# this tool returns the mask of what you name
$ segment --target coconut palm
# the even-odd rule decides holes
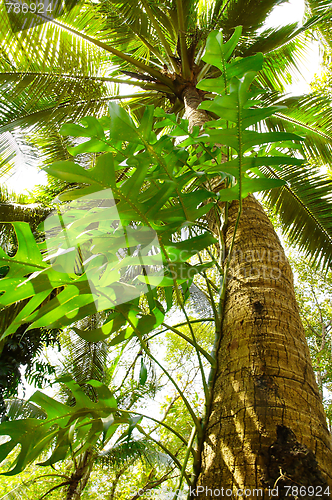
[[[262,51],[265,55],[265,64],[258,78],[257,86],[271,89],[266,98],[271,102],[282,99],[280,94],[305,46],[304,32],[320,23],[328,15],[326,2],[311,2],[314,10],[319,8],[319,15],[310,19],[301,27],[293,25],[262,31],[264,19],[281,0],[232,0],[209,3],[179,0],[175,1],[103,2],[94,4],[82,3],[60,19],[39,26],[26,33],[11,33],[4,12],[2,19],[3,44],[9,55],[1,65],[4,93],[11,103],[1,109],[2,131],[15,133],[15,125],[29,129],[31,141],[37,130],[51,130],[55,139],[48,151],[62,158],[66,154],[58,132],[61,120],[74,120],[91,113],[102,114],[108,100],[115,97],[109,85],[124,83],[144,90],[127,99],[133,113],[139,113],[141,105],[152,102],[186,114],[191,128],[211,119],[211,114],[197,108],[205,96],[196,86],[203,78],[218,77],[220,72],[202,59],[207,36],[212,30],[223,30],[224,39],[229,40],[236,26],[243,25],[242,37],[234,55],[249,56]],[[284,477],[284,457],[296,454],[294,471],[289,472],[287,460],[285,467],[292,480],[300,484],[332,485],[332,452],[321,401],[314,377],[293,290],[291,271],[279,241],[268,218],[255,198],[250,195],[245,201],[236,237],[232,279],[227,285],[222,328],[210,410],[206,417],[198,484],[211,487],[221,482],[224,487],[269,487]],[[316,168],[300,166],[280,172],[269,169],[267,175],[286,178],[289,184],[269,195],[269,202],[276,205],[293,242],[299,244],[316,264],[329,265],[332,257],[331,192],[331,183]],[[272,129],[300,130],[306,134],[305,150],[311,157],[331,160],[331,126],[318,114],[312,97],[303,111],[303,99],[292,99],[290,110],[276,115],[264,125]],[[228,218],[225,227],[226,256],[229,251],[239,209],[234,201],[228,208]],[[310,465],[312,472],[308,482],[307,470]]]
[[[0,65],[1,100],[0,115],[0,131],[5,153],[13,154],[13,142],[21,146],[23,138],[35,145],[38,131],[39,155],[45,162],[69,158],[67,143],[58,133],[62,121],[74,121],[89,114],[102,115],[106,110],[109,99],[124,98],[117,93],[120,82],[139,90],[127,104],[137,113],[140,106],[152,102],[180,113],[185,111],[191,125],[207,120],[208,116],[204,111],[194,112],[205,95],[195,87],[201,79],[218,75],[219,71],[202,60],[207,35],[211,30],[222,29],[225,40],[229,39],[237,25],[243,26],[241,39],[235,54],[248,56],[260,51],[265,54],[265,64],[259,76],[259,84],[270,89],[268,101],[281,100],[280,93],[297,68],[308,42],[304,34],[310,27],[323,26],[329,12],[325,1],[309,2],[313,14],[301,28],[295,24],[262,31],[264,21],[269,13],[284,1],[272,0],[261,2],[243,1],[212,2],[208,5],[195,1],[150,3],[145,0],[139,3],[104,2],[79,4],[63,17],[14,34],[3,6],[0,16],[1,49],[4,55]],[[325,195],[323,178],[311,169],[307,172],[294,168],[286,177],[290,189],[277,191],[270,205],[278,203],[285,229],[292,227],[290,237],[306,251],[328,263],[332,250],[328,212],[316,201]],[[271,128],[292,130],[296,125],[306,137],[305,148],[310,155],[331,162],[331,132],[328,118],[330,111],[329,103],[325,102],[323,115],[320,101],[316,95],[302,100],[293,98],[285,103],[293,106],[285,113],[276,115],[267,125]],[[289,211],[282,206],[289,203],[293,205]],[[316,250],[324,247],[325,255]],[[315,240],[307,237],[315,232]],[[309,213],[305,207],[310,203]]]

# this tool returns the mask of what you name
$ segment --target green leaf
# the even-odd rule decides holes
[[[154,107],[155,106],[151,105],[145,108],[140,124],[138,128],[140,134],[145,141],[150,142],[151,136],[153,130],[154,118]]]
[[[155,217],[156,215],[169,199],[172,194],[174,195],[176,188],[176,183],[173,181],[164,181],[164,182],[153,197],[148,200],[144,205],[146,207],[150,207],[145,214],[149,217]],[[162,217],[163,212],[159,215]]]
[[[256,73],[261,70],[264,62],[264,57],[262,53],[258,53],[253,56],[242,58],[237,59],[225,65],[226,71],[226,75],[216,78],[210,78],[202,80],[197,84],[197,88],[208,92],[221,94],[225,94],[228,83],[233,77],[242,78],[246,73],[251,71]],[[201,109],[206,109],[208,108],[203,108],[201,105]]]
[[[100,153],[102,152],[113,151],[113,147],[105,140],[101,140],[97,138],[92,138],[88,141],[86,141],[73,148],[68,148],[69,153],[74,156],[79,154],[86,153]]]
[[[126,316],[122,313],[115,311],[109,315],[106,322],[100,327],[96,329],[88,330],[82,330],[75,327],[71,328],[81,337],[86,340],[90,342],[98,342],[103,340],[111,335],[115,332],[118,332],[127,322]],[[111,345],[115,345],[127,339],[132,335],[132,331],[125,330],[111,340]],[[125,304],[122,306],[128,314],[131,309],[131,304]],[[138,308],[134,306],[136,312]]]
[[[88,382],[91,386],[95,388],[97,393],[98,399],[98,404],[101,405],[105,405],[109,408],[117,409],[117,404],[116,400],[113,395],[113,394],[106,385],[101,382],[93,379]]]
[[[266,132],[262,133],[253,131],[242,131],[242,143],[240,144],[238,140],[238,135],[236,127],[231,129],[221,130],[216,129],[214,130],[209,130],[208,135],[215,145],[216,143],[223,144],[232,148],[239,152],[241,147],[244,153],[253,147],[253,146],[287,140],[301,141],[303,138],[293,133],[281,132]],[[208,142],[206,136],[200,136],[199,140],[203,142]]]
[[[0,423],[0,435],[11,437],[10,441],[0,445],[0,461],[4,460],[19,443],[21,447],[13,467],[10,471],[1,474],[10,476],[22,472],[28,464],[37,459],[39,455],[47,450],[54,439],[56,440],[55,445],[50,457],[40,465],[52,465],[65,458],[71,453],[81,453],[86,448],[94,445],[103,432],[104,428],[103,419],[113,414],[113,425],[117,426],[124,423],[129,423],[128,418],[121,415],[121,411],[117,409],[116,401],[109,389],[98,381],[88,381],[97,390],[98,402],[94,404],[84,393],[77,383],[68,378],[63,380],[70,389],[76,401],[75,406],[67,406],[38,391],[29,399],[40,406],[47,415],[46,419],[29,418]],[[80,440],[75,437],[74,428],[76,429],[76,436],[80,436]]]
[[[124,109],[114,102],[109,102],[109,111],[111,119],[110,132],[110,136],[113,140],[118,141],[126,141],[136,143],[141,143],[140,134],[133,121],[129,115]]]
[[[252,71],[256,73],[262,69],[264,61],[264,57],[262,53],[257,53],[255,55],[238,59],[226,64],[226,69],[227,79],[230,80],[234,77],[242,78],[246,73]]]
[[[61,127],[60,132],[63,135],[68,135],[76,137],[88,137],[90,138],[95,137],[104,140],[105,138],[104,132],[103,128],[99,122],[96,118],[92,116],[87,116],[79,121],[84,125],[83,127],[72,123],[65,124]]]
[[[148,375],[147,368],[144,362],[143,357],[141,357],[141,365],[139,375],[139,381],[140,385],[144,386],[146,382],[147,378],[147,373]]]
[[[221,94],[225,92],[227,84],[227,82],[223,76],[216,78],[210,78],[202,80],[198,83],[196,87],[201,90],[212,93],[216,93]],[[204,108],[199,108],[202,109]]]
[[[156,307],[147,315],[143,315],[139,320],[137,325],[137,329],[139,333],[139,335],[145,335],[149,333],[155,329],[159,327],[164,320],[165,315],[160,309]]]
[[[242,33],[242,26],[239,26],[235,27],[234,32],[230,39],[224,44],[222,49],[223,55],[226,61],[230,58],[232,54],[238,43]]]
[[[209,34],[207,39],[206,44],[205,52],[202,58],[206,63],[213,65],[217,67],[222,71],[224,70],[224,64],[231,56],[240,38],[242,31],[242,26],[237,26],[234,31],[234,33],[230,39],[224,44],[222,32],[217,31],[213,31]]]
[[[273,166],[274,168],[279,170],[279,167],[283,166],[292,165],[303,165],[306,161],[297,158],[284,155],[278,156],[264,156],[260,157],[256,156],[247,156],[242,158],[242,167],[243,171],[250,170],[263,166]],[[238,178],[239,166],[239,159],[237,158],[227,162],[217,165],[211,162],[206,165],[203,165],[204,170],[209,174],[218,173],[222,173],[224,172],[232,175]]]
[[[14,320],[10,325],[3,333],[0,338],[0,341],[10,335],[15,333],[19,326],[23,323],[27,322],[27,319],[43,301],[47,298],[50,293],[50,289],[35,295],[28,303],[19,313]]]
[[[139,163],[134,172],[129,178],[129,179],[124,182],[121,187],[121,193],[126,196],[130,196],[131,200],[134,202],[138,197],[140,193],[140,189],[145,179],[147,172],[150,167],[149,163],[146,161],[141,161],[140,156],[135,163]]]
[[[220,116],[224,120],[231,121],[229,122],[237,123],[238,117],[237,109],[229,106],[232,104],[228,96],[216,98],[214,101],[205,101],[200,104],[199,109],[203,109],[211,111],[216,114]],[[272,107],[272,106],[267,108],[251,109],[243,109],[241,116],[242,128],[245,129],[252,125],[253,125],[278,112],[285,108],[276,106]]]
[[[244,198],[250,193],[252,193],[271,189],[280,187],[285,185],[285,181],[281,179],[255,178],[243,178],[242,183],[241,197]],[[239,184],[233,187],[228,189],[224,189],[220,191],[219,196],[220,201],[231,201],[239,199]]]
[[[70,161],[58,161],[60,162],[55,162],[50,166],[44,168],[45,171],[52,176],[70,183],[82,183],[95,184],[96,180],[91,176],[90,172],[82,167],[78,164]]]
[[[192,257],[202,250],[217,242],[216,238],[213,237],[210,233],[206,232],[204,234],[197,236],[191,238],[180,242],[174,243],[165,243],[165,248],[168,261],[172,263],[179,262],[185,262]]]

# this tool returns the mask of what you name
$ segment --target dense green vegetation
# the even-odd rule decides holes
[[[36,192],[38,228],[35,209],[14,208],[11,197],[3,197],[0,259],[1,385],[6,400],[0,434],[12,438],[0,445],[3,475],[0,484],[0,495],[9,498],[123,499],[164,495],[194,485],[211,402],[233,250],[243,200],[249,193],[262,192],[267,209],[275,208],[280,229],[307,259],[305,265],[294,255],[298,299],[319,388],[331,388],[331,284],[330,269],[332,254],[331,177],[319,168],[331,160],[329,95],[323,80],[308,97],[286,99],[281,91],[307,42],[303,33],[320,28],[330,15],[325,2],[307,2],[307,21],[302,28],[292,25],[260,33],[265,17],[278,2],[213,2],[208,6],[193,2],[140,3],[82,3],[61,18],[23,33],[6,32],[6,14],[2,12],[2,49],[8,55],[1,63],[2,102],[0,111],[4,170],[13,160],[12,139],[28,148],[30,155],[40,154],[50,181],[49,186]],[[48,393],[37,391],[29,400],[12,398],[20,382],[19,366],[24,364],[26,378],[40,388],[52,382]],[[238,202],[237,221],[230,246],[225,243],[229,207]],[[143,89],[118,104],[114,84],[125,83]],[[117,68],[112,76],[103,75],[110,53]],[[193,105],[185,91],[193,87],[200,101]],[[54,354],[54,342],[61,348],[61,364]],[[327,415],[331,426],[329,396],[325,393]],[[10,357],[10,352],[19,349],[21,358]],[[38,58],[32,49],[39,43]],[[39,357],[44,344],[44,358]]]

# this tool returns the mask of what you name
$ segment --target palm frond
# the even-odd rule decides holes
[[[280,172],[267,167],[262,170],[269,177],[280,178],[288,182],[285,186],[266,192],[265,198],[270,208],[274,208],[278,212],[284,233],[286,234],[291,244],[296,245],[310,260],[312,264],[327,269],[332,265],[332,181],[318,168],[309,165],[305,166],[289,166]]]
[[[303,144],[307,157],[320,164],[332,164],[332,116],[331,97],[323,94],[315,92],[304,96],[294,97],[279,101],[279,104],[287,106],[282,113],[276,113],[273,118],[267,121],[267,125],[270,130],[280,130],[295,131],[306,139]]]
[[[34,108],[27,110],[25,100],[19,98],[10,103],[10,109],[3,110],[0,103],[0,111],[2,126],[0,124],[0,134],[2,131],[3,146],[7,152],[13,142],[12,137],[16,138],[15,154],[20,151],[18,143],[18,135],[24,135],[25,141],[25,147],[24,156],[25,160],[35,160],[38,152],[39,163],[42,159],[44,164],[54,161],[54,156],[48,153],[60,151],[62,159],[69,156],[65,150],[66,146],[59,135],[59,130],[62,123],[69,121],[78,121],[82,118],[90,115],[101,116],[107,112],[108,102],[119,96],[108,95],[92,98],[87,91],[87,99],[76,100],[73,94],[62,102],[60,104],[55,97],[49,96],[38,102]],[[49,140],[53,138],[56,142],[45,147],[41,136],[42,142],[39,149],[39,132],[43,137],[48,136]],[[4,135],[9,130],[13,130],[12,135]]]
[[[313,28],[321,24],[321,22],[325,20],[326,14],[322,12],[321,14],[315,15],[307,19],[307,20],[303,25],[299,26],[298,23],[294,23],[275,28],[270,28],[258,34],[251,37],[249,48],[242,54],[245,56],[254,54],[258,52],[262,52],[265,54],[269,52],[274,51],[278,48],[286,44]]]
[[[96,108],[96,104],[104,101],[113,95],[114,85],[105,86],[93,79],[74,79],[58,74],[37,76],[33,77],[28,85],[24,80],[30,78],[23,76],[23,83],[20,74],[14,84],[12,82],[9,89],[3,93],[0,105],[0,133],[10,131],[16,127],[23,127],[27,128],[37,125],[54,124],[66,116],[76,118],[87,112],[89,108]],[[83,107],[86,110],[79,109]]]
[[[50,22],[35,27],[27,31],[13,33],[5,8],[4,2],[0,7],[0,52],[5,55],[0,62],[1,70],[6,71],[17,70],[41,72],[51,69],[56,73],[68,73],[72,74],[79,73],[88,74],[95,73],[105,58],[103,51],[83,38],[77,36]],[[90,9],[82,8],[77,6],[65,16],[67,21],[75,23],[80,27],[89,27],[90,34],[96,31],[96,24],[100,29],[100,24],[95,12]]]
[[[88,342],[74,334],[72,334],[63,345],[65,352],[60,370],[62,374],[69,374],[78,384],[83,385],[91,379],[98,380],[105,383],[107,378],[107,362],[108,356],[107,347],[107,343],[103,341],[92,343],[93,342]],[[85,323],[89,322],[89,328],[94,327],[93,322],[98,322],[98,319],[95,315],[86,319]],[[84,327],[83,326],[80,321],[80,328]]]
[[[157,81],[163,83],[171,88],[173,87],[173,83],[171,79],[158,70],[134,57],[126,52],[122,52],[112,44],[111,45],[96,37],[95,38],[84,32],[77,29],[77,25],[73,26],[56,20],[52,20],[52,24],[59,28],[63,31],[72,34],[75,38],[81,39],[102,50],[106,53],[110,52],[113,56],[112,60],[114,64],[121,63],[127,63],[131,67],[137,68],[145,73],[149,74]]]
[[[108,39],[116,46],[123,50],[129,50],[136,57],[140,57],[155,64],[161,63],[166,64],[167,59],[158,46],[160,42],[151,28],[147,14],[141,6],[131,2],[112,4],[105,2],[100,4],[99,11],[105,18],[105,25],[108,32]]]
[[[306,12],[307,15],[318,15],[323,17],[323,18],[320,24],[320,35],[323,36],[323,40],[332,48],[332,37],[331,33],[332,23],[331,14],[332,8],[332,4],[331,0],[305,0]]]
[[[219,4],[219,13],[215,15],[216,20],[214,29],[218,29],[222,28],[226,36],[230,36],[234,28],[239,25],[243,26],[243,34],[251,34],[261,28],[266,18],[276,6],[280,5],[288,0],[226,0],[221,4]]]
[[[39,159],[45,166],[55,161],[64,161],[73,159],[72,155],[68,152],[68,148],[73,147],[77,145],[77,140],[76,142],[69,137],[62,136],[59,131],[60,127],[54,126],[54,128],[50,130],[43,129],[30,133],[27,138],[33,144],[38,145]],[[85,159],[87,158],[82,158],[82,154],[79,163],[82,164],[86,164]],[[91,158],[88,165],[91,166]]]
[[[263,69],[259,72],[258,79],[262,86],[269,89],[284,92],[285,84],[291,83],[293,76],[300,73],[300,63],[305,60],[305,54],[306,50],[309,46],[309,41],[302,35],[297,38],[282,46],[273,51],[269,52],[265,55]]]
[[[128,440],[126,439],[114,446],[107,451],[96,456],[95,460],[104,466],[111,468],[118,467],[122,465],[132,463],[140,459],[140,460],[149,465],[168,465],[171,459],[165,454],[158,451],[151,441],[145,438],[142,439],[132,439]]]
[[[14,159],[16,155],[16,151],[15,142],[10,133],[0,134],[0,178],[6,176],[14,166]]]
[[[248,56],[253,55],[259,52],[267,53],[275,50],[279,47],[289,42],[294,36],[297,32],[298,24],[293,22],[292,24],[288,24],[281,27],[267,29],[257,35],[252,37],[248,40],[250,44],[247,48],[243,50],[243,56]]]
[[[43,419],[47,417],[47,414],[38,406],[29,401],[23,399],[17,398],[14,398],[5,400],[6,410],[6,420],[12,420],[14,421],[19,419],[34,418]]]
[[[17,194],[13,192],[10,191],[7,187],[8,186],[2,185],[0,183],[0,203],[3,204],[13,204],[26,205],[24,206],[31,204],[32,200],[31,199],[28,195],[24,194]]]

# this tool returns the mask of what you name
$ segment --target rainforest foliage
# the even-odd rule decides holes
[[[132,343],[140,347],[136,358],[140,363],[138,385],[141,389],[148,383],[150,362],[172,384],[177,395],[162,421],[146,416],[127,402],[117,402],[104,380],[90,377],[84,388],[72,378],[59,379],[67,388],[67,405],[38,391],[30,399],[30,407],[38,414],[18,419],[10,419],[0,424],[0,434],[11,438],[0,445],[0,461],[6,459],[16,447],[21,445],[5,475],[13,475],[21,472],[41,455],[40,466],[54,466],[71,457],[77,472],[54,487],[73,487],[78,470],[88,474],[97,447],[104,456],[110,444],[129,443],[135,432],[159,446],[177,472],[177,486],[192,485],[190,467],[197,462],[196,446],[202,440],[205,422],[203,405],[192,399],[181,382],[154,352],[153,344],[164,331],[169,330],[196,353],[198,370],[206,407],[211,396],[208,368],[216,369],[215,348],[210,351],[194,325],[206,322],[214,332],[216,346],[219,340],[227,278],[231,256],[224,251],[223,224],[227,224],[227,205],[236,199],[239,203],[238,219],[241,215],[242,199],[250,193],[283,187],[287,182],[279,174],[294,166],[306,168],[301,151],[302,136],[289,132],[260,130],[258,124],[284,109],[280,106],[269,106],[255,79],[263,64],[262,54],[241,58],[231,58],[241,35],[241,28],[237,28],[231,38],[224,44],[221,32],[215,31],[208,36],[204,61],[220,70],[221,77],[201,81],[198,86],[205,96],[200,108],[214,113],[201,133],[198,126],[188,132],[188,121],[148,105],[139,121],[116,103],[109,104],[109,116],[98,118],[87,116],[79,124],[67,123],[60,129],[63,135],[81,139],[69,150],[72,156],[89,155],[95,159],[94,167],[86,168],[74,161],[58,161],[45,168],[48,175],[72,185],[54,200],[54,210],[45,219],[37,239],[26,222],[10,222],[15,231],[16,245],[14,254],[1,251],[0,305],[5,310],[18,302],[22,305],[1,334],[3,346],[20,327],[27,333],[43,328],[71,329],[86,343],[107,343],[107,348],[119,353],[117,363]],[[197,290],[209,304],[207,314],[196,320],[189,316],[193,290]],[[221,224],[218,240],[212,235],[205,217],[211,211]],[[166,324],[167,316],[175,305],[181,312],[183,323],[172,327]],[[170,418],[173,411],[177,417],[182,413],[190,419],[189,433]],[[160,439],[155,439],[150,428],[151,420],[158,426]],[[216,176],[221,187],[216,193],[213,187]],[[173,448],[175,438],[180,448]],[[87,317],[99,319],[86,322]]]

